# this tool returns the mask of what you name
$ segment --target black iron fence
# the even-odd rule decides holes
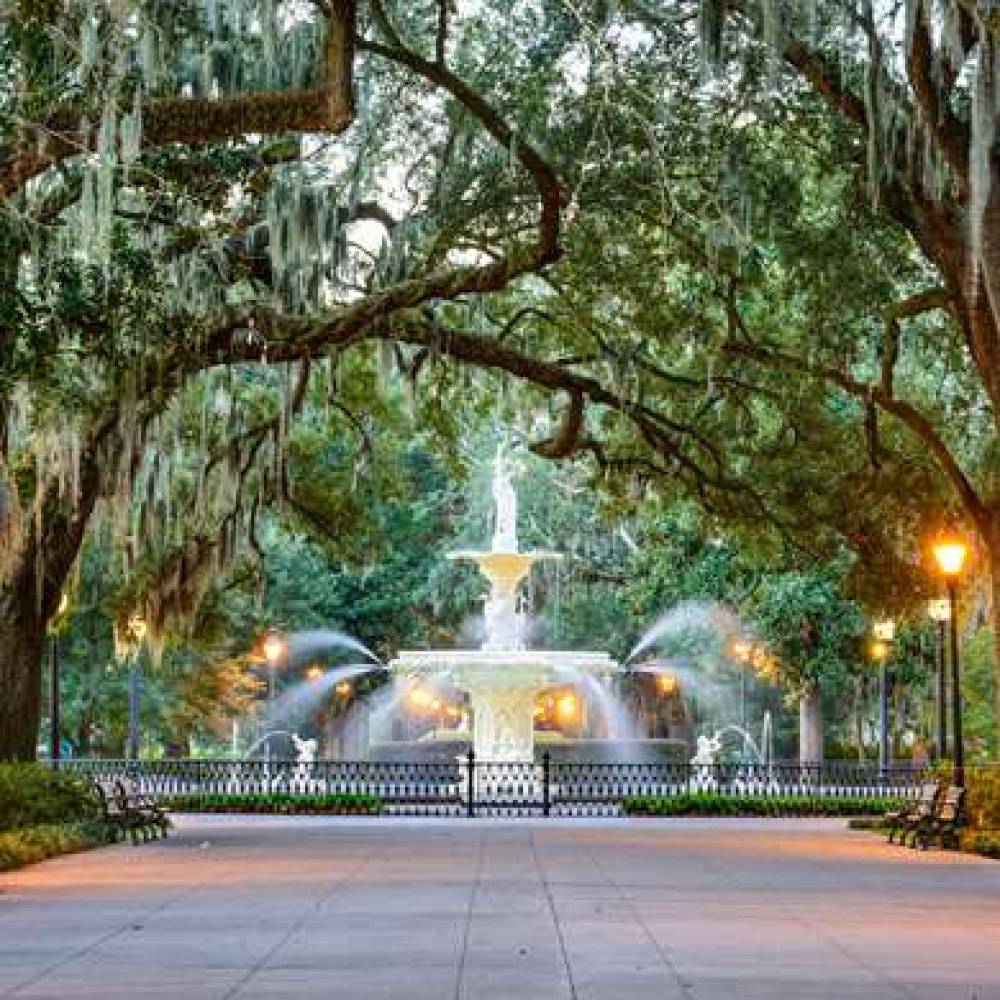
[[[889,768],[840,762],[812,765],[777,763],[767,766],[707,765],[661,762],[555,762],[545,753],[539,763],[479,761],[471,752],[450,762],[235,760],[68,760],[58,766],[92,778],[130,777],[142,791],[161,800],[274,794],[305,798],[341,794],[376,796],[388,815],[511,816],[612,816],[620,814],[623,800],[633,797],[667,797],[699,792],[715,792],[758,797],[815,796],[876,799],[913,796],[923,776],[922,769],[906,766]]]

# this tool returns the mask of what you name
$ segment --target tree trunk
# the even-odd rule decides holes
[[[801,765],[820,765],[823,760],[823,739],[821,699],[819,685],[813,684],[800,699],[799,759]]]
[[[994,728],[997,732],[997,755],[1000,756],[1000,506],[991,511],[990,521],[984,534],[986,542],[991,589],[991,618],[994,646]]]
[[[46,624],[36,605],[36,590],[24,577],[29,574],[18,573],[0,593],[0,760],[35,760],[41,713],[42,663],[45,641]]]

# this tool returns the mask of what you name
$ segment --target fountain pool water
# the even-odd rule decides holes
[[[491,586],[485,602],[485,640],[479,650],[401,651],[388,667],[395,677],[415,679],[433,677],[467,693],[471,708],[474,750],[478,759],[505,762],[529,762],[533,760],[535,704],[540,692],[561,684],[591,686],[619,668],[608,654],[600,652],[531,650],[527,648],[527,616],[519,607],[519,588],[537,561],[562,558],[558,553],[545,551],[519,552],[517,537],[517,501],[508,460],[499,451],[494,465],[493,488],[496,516],[492,545],[489,551],[462,551],[449,554],[448,559],[474,561]]]

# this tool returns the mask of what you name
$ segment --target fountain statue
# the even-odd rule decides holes
[[[485,637],[480,650],[401,651],[388,667],[396,676],[414,679],[433,677],[468,692],[473,716],[473,746],[478,759],[490,761],[531,762],[534,754],[534,711],[537,694],[555,685],[582,683],[592,677],[596,683],[617,670],[617,665],[606,653],[532,650],[527,647],[527,616],[519,608],[520,587],[536,562],[561,558],[561,554],[549,551],[519,552],[517,536],[517,501],[510,458],[499,449],[493,467],[492,488],[495,511],[494,533],[490,549],[449,553],[449,560],[473,560],[490,585],[484,604]]]

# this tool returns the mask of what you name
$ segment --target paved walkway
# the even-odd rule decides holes
[[[330,997],[348,1000],[543,1000],[566,998],[621,1000],[824,998],[935,998],[960,1000],[1000,998],[1000,863],[942,853],[894,849],[832,821],[677,820],[607,821],[486,821],[204,817],[183,819],[169,841],[134,849],[123,845],[53,861],[0,878],[0,995],[53,1000],[180,997],[184,1000]]]

